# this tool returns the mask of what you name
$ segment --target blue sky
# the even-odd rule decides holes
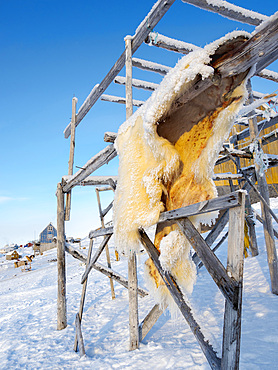
[[[132,1],[107,1],[83,0],[79,1],[49,0],[1,0],[0,5],[0,104],[1,108],[0,121],[1,136],[0,157],[1,164],[0,187],[0,246],[10,243],[24,243],[37,237],[49,222],[56,224],[56,198],[55,193],[57,184],[68,171],[69,140],[64,138],[63,131],[70,121],[71,113],[71,100],[75,95],[78,99],[77,109],[79,108],[95,84],[102,80],[124,49],[124,37],[128,34],[133,35],[137,27],[155,3],[151,0]],[[235,29],[253,31],[254,27],[232,21],[177,0],[154,30],[171,37],[203,46]],[[75,166],[82,166],[94,155],[106,146],[102,139],[105,131],[116,131],[125,118],[125,107],[119,104],[98,101],[77,128]],[[84,237],[93,228],[100,226],[94,189],[90,187],[73,189],[72,213],[71,221],[66,223],[67,236]],[[142,44],[134,56],[173,66],[181,55]],[[276,0],[259,1],[255,0],[233,0],[234,4],[269,15],[278,10]],[[267,93],[277,89],[277,84],[257,78],[253,78],[253,89]],[[134,77],[157,83],[162,79],[159,75],[134,69]],[[101,175],[117,175],[117,159],[94,173]],[[113,84],[106,92],[124,97],[124,87]],[[134,89],[134,99],[148,98],[149,93]],[[103,204],[107,205],[111,196],[102,194]],[[278,72],[278,65],[276,61],[268,68]]]

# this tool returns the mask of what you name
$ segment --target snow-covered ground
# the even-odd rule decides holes
[[[57,289],[56,280],[57,274],[56,249],[35,257],[32,263],[32,271],[22,272],[20,268],[15,269],[12,261],[6,261],[4,256],[0,256],[0,369],[186,369],[210,369],[199,346],[182,316],[172,319],[168,311],[161,317],[140,345],[140,349],[128,352],[128,304],[127,289],[115,283],[116,300],[111,299],[109,279],[95,270],[90,273],[88,284],[82,326],[86,352],[86,357],[80,359],[79,354],[73,351],[75,331],[74,322],[75,316],[78,311],[81,292],[80,280],[85,266],[71,256],[67,254],[67,293],[68,327],[61,331],[56,331],[56,303]],[[240,369],[261,370],[278,368],[278,297],[272,294],[269,286],[270,282],[262,227],[258,223],[257,232],[260,253],[258,257],[245,259],[241,350]],[[207,338],[221,356],[222,329],[224,300],[208,273],[203,267],[199,272],[190,303],[195,318]],[[127,262],[123,259],[116,263],[112,242],[110,247],[113,269],[127,277]],[[139,298],[140,321],[155,304],[151,297]],[[144,288],[143,275],[143,263],[146,257],[143,253],[139,262],[139,284]],[[225,242],[217,253],[220,259],[225,263],[227,245]],[[278,215],[278,201],[273,199],[272,207]],[[23,254],[31,255],[31,250],[24,249]],[[105,253],[99,260],[105,265]],[[88,247],[87,238],[81,245]],[[81,251],[87,254],[87,248]],[[93,249],[98,248],[96,242]]]

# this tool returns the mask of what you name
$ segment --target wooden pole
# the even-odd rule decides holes
[[[69,160],[68,165],[69,163],[68,171],[68,175],[73,175],[74,154],[75,148],[75,133],[76,125],[75,127],[76,119],[76,105],[78,100],[74,97],[72,100],[72,111],[71,126],[71,130],[70,151]],[[69,221],[70,219],[71,197],[71,191],[67,193],[66,198],[65,219],[65,221]]]
[[[266,179],[265,174],[261,175],[262,171],[261,171],[259,163],[255,162],[255,170],[258,184],[260,192],[260,194],[264,199],[264,201],[261,201],[261,211],[262,217],[265,221],[264,226],[264,231],[266,246],[268,263],[270,275],[271,283],[271,287],[272,293],[278,295],[278,269],[277,254],[275,244],[274,234],[273,230],[271,214],[269,208],[269,194],[268,187]],[[249,119],[250,140],[256,141],[258,134],[258,129],[256,117]],[[249,101],[250,105],[253,101],[252,90],[250,79],[247,86],[249,93]],[[249,113],[252,114],[252,112]]]
[[[101,218],[101,223],[103,230],[105,227],[104,219],[103,215],[100,201],[99,190],[95,188],[96,192],[97,198],[99,210],[100,220]],[[108,245],[106,242],[105,247],[107,263],[108,268],[111,268],[111,262]],[[115,299],[115,292],[113,283],[113,279],[111,277],[109,278],[110,282],[111,293],[112,299]],[[104,239],[105,241],[105,238]],[[109,238],[108,239],[109,241]]]
[[[82,284],[82,291],[80,303],[79,312],[77,315],[79,320],[79,326],[76,326],[76,331],[74,347],[74,351],[76,352],[77,351],[77,347],[79,344],[79,348],[81,356],[82,356],[82,350],[83,352],[82,345],[84,346],[82,335],[82,333],[80,337],[79,331],[81,334],[81,322],[83,314],[83,310],[85,301],[85,299],[87,284],[88,279],[86,278]],[[86,268],[87,268],[90,262],[92,252],[93,244],[93,239],[90,240],[90,241],[87,258],[86,261]],[[80,342],[80,339],[82,339],[82,342]],[[85,354],[85,350],[84,350],[84,354]]]
[[[139,348],[139,328],[138,305],[138,300],[137,287],[138,289],[137,270],[136,255],[134,252],[130,257],[128,263],[128,280],[129,302],[129,327],[130,335],[129,350],[134,350]],[[132,36],[129,35],[125,37],[125,48],[126,56],[125,60],[126,72],[126,119],[132,116],[133,112],[133,107],[132,100],[133,102],[132,91]]]
[[[57,249],[57,259],[58,277],[57,308],[57,329],[61,330],[67,327],[66,299],[66,284],[65,261],[65,235],[64,212],[64,195],[60,182],[57,187]]]
[[[225,308],[223,336],[221,370],[231,369],[235,370],[239,368],[240,341],[241,333],[241,318],[242,296],[243,269],[244,259],[244,231],[245,209],[245,194],[242,192],[242,205],[239,207],[229,209],[229,224],[228,247],[227,268],[227,272],[238,285],[238,289],[235,294],[237,294],[237,303],[236,307],[230,303],[226,298],[225,302]]]

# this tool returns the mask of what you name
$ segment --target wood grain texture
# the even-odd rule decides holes
[[[141,241],[149,256],[153,261],[158,271],[169,291],[174,300],[188,324],[198,342],[212,369],[220,369],[220,360],[217,356],[215,352],[209,342],[205,340],[204,336],[201,331],[199,326],[193,316],[190,308],[185,301],[182,293],[172,277],[169,272],[163,270],[160,263],[159,258],[159,251],[155,247],[143,229],[140,229],[139,232],[141,239]]]

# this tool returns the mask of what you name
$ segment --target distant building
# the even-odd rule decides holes
[[[19,255],[19,253],[15,250],[12,252],[10,252],[6,254],[6,260],[15,260],[20,258],[23,256]]]
[[[57,238],[57,232],[56,228],[51,224],[53,223],[49,223],[49,224],[40,234],[39,239],[40,243],[51,243],[53,242],[53,238]]]

